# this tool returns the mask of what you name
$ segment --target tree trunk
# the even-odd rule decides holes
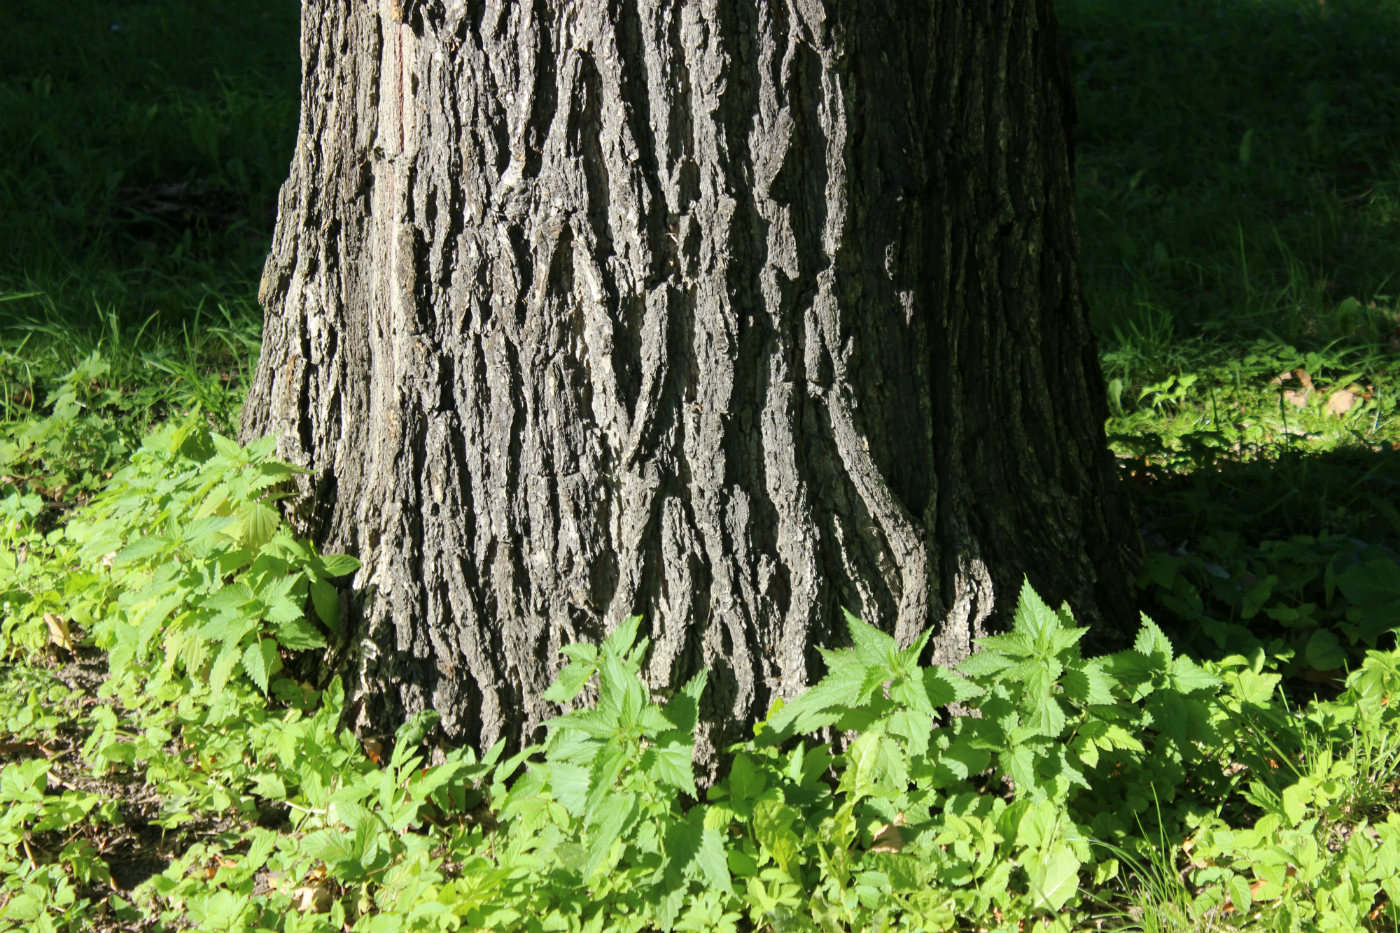
[[[1130,622],[1136,535],[1104,445],[1105,394],[1080,289],[1071,179],[1072,92],[1049,0],[977,2],[575,0],[303,0],[302,123],[261,293],[267,312],[263,351],[243,422],[245,435],[276,434],[282,457],[311,469],[293,512],[304,532],[364,560],[347,607],[349,680],[362,727],[387,729],[403,714],[431,705],[454,740],[526,735],[553,711],[541,698],[567,641],[597,639],[620,618],[639,613],[654,643],[648,674],[659,690],[708,665],[705,755],[821,672],[817,647],[843,641],[842,607],[907,641],[934,625],[932,660],[953,664],[1007,616],[1023,578],[1108,634]]]

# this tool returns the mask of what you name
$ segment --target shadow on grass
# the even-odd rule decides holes
[[[60,15],[44,4],[19,4],[8,10],[0,48],[0,198],[0,297],[0,329],[14,329],[39,319],[60,330],[89,331],[114,315],[132,326],[159,314],[177,327],[184,314],[212,295],[216,302],[249,304],[271,229],[276,190],[285,174],[295,129],[299,68],[297,42],[298,5],[292,0],[238,0],[226,3],[73,0]]]
[[[1385,336],[1394,328],[1400,232],[1400,2],[1385,0],[1189,0],[1136,5],[1114,0],[1063,0],[1056,6],[1076,74],[1081,117],[1077,135],[1080,222],[1090,303],[1109,344],[1137,341],[1163,351],[1173,340],[1203,338],[1218,347],[1271,334],[1290,344],[1316,346],[1340,339],[1365,343]]]
[[[1131,463],[1128,480],[1137,502],[1147,553],[1141,591],[1144,611],[1172,632],[1179,645],[1198,657],[1258,651],[1285,659],[1283,670],[1300,682],[1339,686],[1342,671],[1357,664],[1366,648],[1392,647],[1400,616],[1400,454],[1356,447],[1319,453],[1296,448],[1264,460],[1229,462],[1202,455],[1206,463],[1187,473],[1170,473]]]

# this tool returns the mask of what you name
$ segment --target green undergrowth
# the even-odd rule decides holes
[[[1281,658],[1287,675],[1334,690],[1345,659],[1354,662],[1395,617],[1400,588],[1400,482],[1397,368],[1400,363],[1400,311],[1394,257],[1400,254],[1400,137],[1393,118],[1400,102],[1400,3],[1390,0],[1182,0],[1146,5],[1100,0],[1063,0],[1055,6],[1075,75],[1079,114],[1076,157],[1077,201],[1087,298],[1098,331],[1111,411],[1109,433],[1139,509],[1148,555],[1142,588],[1152,615],[1201,655],[1258,650]]]
[[[600,646],[570,645],[550,697],[570,709],[549,723],[546,741],[516,755],[437,747],[431,714],[411,718],[387,748],[370,755],[340,724],[345,695],[338,681],[307,681],[308,659],[339,639],[339,583],[358,567],[353,558],[323,555],[288,533],[273,503],[297,471],[272,459],[267,442],[240,449],[194,418],[152,433],[90,503],[57,528],[42,528],[43,499],[15,491],[0,500],[1,704],[8,760],[0,774],[0,929],[421,930],[761,930],[1394,929],[1400,860],[1395,771],[1400,651],[1366,649],[1334,698],[1296,708],[1280,693],[1280,658],[1261,651],[1196,662],[1144,617],[1131,651],[1085,658],[1072,617],[1023,588],[1013,626],[954,671],[920,664],[923,639],[908,647],[852,617],[847,647],[824,651],[826,676],[802,695],[774,706],[751,740],[728,749],[721,779],[698,788],[691,762],[704,674],[661,701],[640,678],[648,643],[639,618],[621,623]],[[142,850],[144,871],[126,863]]]

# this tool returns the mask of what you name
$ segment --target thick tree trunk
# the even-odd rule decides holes
[[[457,740],[521,734],[552,712],[541,699],[567,641],[598,638],[622,616],[641,614],[654,642],[650,673],[659,689],[709,665],[709,748],[817,675],[817,646],[843,640],[842,606],[907,641],[932,624],[935,660],[954,663],[1011,608],[1022,578],[1106,627],[1129,621],[1135,538],[1105,447],[1103,390],[1078,278],[1070,167],[1071,90],[1048,0],[981,2],[574,0],[304,0],[302,126],[261,291],[268,313],[261,361],[245,415],[245,435],[276,433],[283,457],[313,470],[298,503],[298,521],[327,547],[360,555],[347,654],[363,725],[386,726],[405,712],[432,705]]]

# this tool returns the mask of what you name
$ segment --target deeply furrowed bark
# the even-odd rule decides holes
[[[598,638],[621,617],[640,613],[654,642],[648,675],[660,689],[709,666],[704,755],[820,672],[816,647],[843,641],[842,606],[907,642],[934,625],[933,661],[955,663],[1010,610],[1022,577],[1106,631],[1128,611],[1135,539],[1103,441],[1103,389],[1079,286],[1069,163],[1072,98],[1048,0],[975,3],[536,0],[529,2],[303,0],[303,121],[261,293],[268,310],[262,356],[245,414],[245,435],[276,433],[281,456],[311,469],[295,517],[325,547],[359,554],[345,656],[363,727],[384,729],[405,713],[431,705],[455,740],[520,737],[553,712],[541,698],[567,641]]]

